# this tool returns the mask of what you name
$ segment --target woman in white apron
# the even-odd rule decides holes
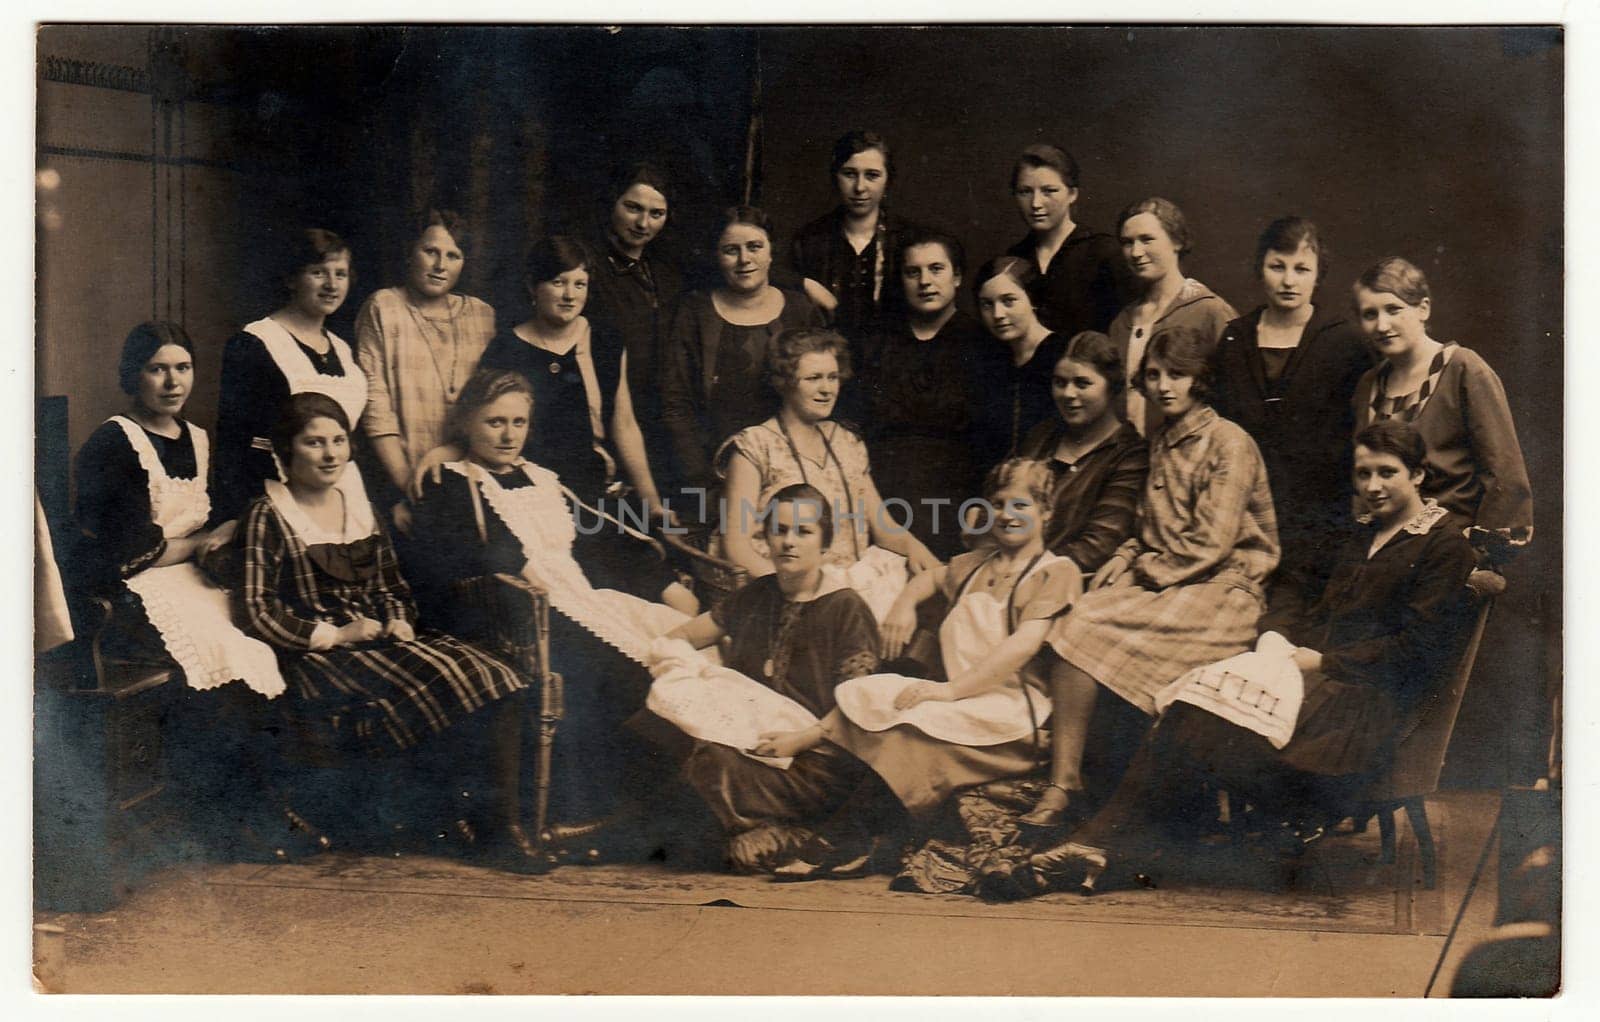
[[[942,591],[951,605],[938,633],[948,683],[881,673],[843,682],[834,692],[839,707],[811,729],[763,736],[752,751],[769,756],[793,755],[826,740],[867,763],[912,818],[926,817],[959,788],[1027,773],[1039,764],[1039,730],[1049,717],[1048,672],[1040,658],[1053,619],[1069,609],[1082,590],[1082,578],[1074,563],[1043,548],[1043,530],[1050,513],[1051,475],[1044,464],[1020,459],[1004,462],[992,472],[985,488],[993,509],[989,531],[993,547],[964,554],[911,580],[883,625],[884,657],[899,656],[916,625],[916,605]],[[789,878],[850,874],[865,865],[864,840],[882,829],[884,801],[873,798],[868,784],[821,831],[823,839],[778,873]]]
[[[276,268],[288,300],[271,314],[246,325],[224,348],[217,428],[218,456],[212,490],[216,521],[236,520],[250,501],[262,493],[265,480],[283,480],[281,468],[275,464],[268,435],[289,395],[304,392],[322,393],[336,400],[352,423],[359,421],[367,403],[367,381],[348,343],[326,328],[326,319],[340,308],[348,293],[352,275],[351,254],[345,242],[331,231],[312,228],[292,232]]]

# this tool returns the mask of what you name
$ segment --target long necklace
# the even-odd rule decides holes
[[[825,452],[824,468],[829,460],[835,467],[844,491],[854,559],[859,560],[861,556],[857,531],[855,527],[855,515],[853,497],[848,478],[831,445],[828,434],[818,425],[815,429],[824,444]],[[776,417],[781,432],[802,475],[802,481],[809,485],[809,479],[804,460],[787,428],[781,415]]]
[[[801,604],[808,601],[798,599],[803,593],[797,594],[796,600],[789,600],[779,589],[779,596],[774,609],[768,613],[767,642],[767,655],[762,665],[763,675],[769,679],[773,678],[776,670],[777,648],[783,621],[786,612],[792,607],[799,613]],[[810,587],[813,594],[817,587]]]
[[[407,308],[424,332],[423,345],[428,351],[438,379],[449,400],[453,402],[457,395],[457,377],[460,349],[458,326],[459,307],[453,308],[449,315],[450,337],[448,344],[451,351],[450,372],[447,382],[433,345],[428,343],[426,333],[431,330],[442,345],[446,343],[443,330],[427,317],[407,299]],[[449,296],[445,296],[446,306],[450,307]]]

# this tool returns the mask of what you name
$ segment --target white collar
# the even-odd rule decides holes
[[[352,461],[334,487],[343,494],[345,507],[343,532],[324,529],[313,522],[284,483],[269,479],[264,484],[265,492],[275,508],[299,539],[308,545],[328,543],[347,544],[366,538],[377,531],[376,521],[356,467]]]

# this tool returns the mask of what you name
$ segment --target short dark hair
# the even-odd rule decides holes
[[[1330,251],[1321,239],[1317,226],[1309,219],[1297,216],[1285,216],[1272,221],[1259,236],[1252,273],[1259,278],[1265,260],[1270,252],[1296,253],[1303,244],[1317,255],[1317,283],[1321,283],[1328,272]]]
[[[525,280],[530,286],[553,279],[562,274],[581,267],[592,272],[594,264],[594,256],[583,242],[571,236],[556,235],[541,239],[530,248],[524,262]]]
[[[755,227],[763,231],[767,236],[769,244],[775,246],[776,242],[770,217],[761,208],[749,205],[741,204],[726,208],[717,222],[717,226],[712,241],[714,251],[723,233],[731,226],[742,224]]]
[[[469,224],[465,217],[453,210],[430,207],[418,215],[413,222],[413,228],[407,240],[407,246],[414,246],[429,229],[436,226],[444,228],[449,234],[465,258],[471,254],[472,232]]]
[[[886,183],[892,183],[894,176],[894,163],[891,149],[885,138],[878,132],[865,129],[854,129],[839,137],[834,144],[829,171],[830,179],[839,172],[846,163],[857,154],[870,150],[876,150],[882,153],[885,165]]]
[[[137,394],[139,377],[144,367],[160,348],[169,345],[178,345],[190,354],[192,361],[195,350],[193,342],[180,324],[170,321],[147,321],[133,328],[124,340],[119,361],[119,387],[125,394]]]
[[[1119,239],[1121,230],[1127,221],[1146,212],[1155,216],[1170,239],[1179,255],[1192,251],[1192,241],[1186,218],[1181,209],[1170,200],[1159,197],[1151,197],[1136,201],[1123,209],[1117,218],[1115,231]]]
[[[289,292],[289,281],[306,267],[318,265],[339,254],[353,256],[349,245],[336,233],[327,229],[311,227],[296,229],[276,238],[273,251],[272,273],[285,292]],[[353,267],[349,279],[354,280]]]
[[[1056,171],[1069,188],[1079,188],[1080,169],[1077,161],[1065,149],[1049,144],[1037,143],[1025,147],[1018,156],[1012,170],[1010,187],[1015,190],[1021,172],[1026,168],[1048,168]]]
[[[622,166],[612,175],[609,205],[613,204],[635,184],[643,184],[659,192],[668,202],[669,216],[673,198],[673,192],[670,180],[664,172],[652,163],[641,161]]]
[[[1119,345],[1104,333],[1086,330],[1074,335],[1056,364],[1069,360],[1088,365],[1106,380],[1110,398],[1115,399],[1125,391],[1127,382],[1124,355]]]
[[[762,522],[769,522],[776,507],[781,504],[800,504],[817,507],[819,511],[816,521],[821,530],[824,550],[832,545],[834,533],[833,513],[828,498],[814,486],[804,482],[790,484],[779,489],[769,498],[763,511]]]
[[[1031,260],[1008,254],[995,257],[985,262],[978,270],[972,285],[974,292],[980,290],[988,281],[1003,275],[1013,279],[1027,291],[1032,299],[1034,291],[1041,279],[1035,263]]]
[[[1399,459],[1411,473],[1425,471],[1426,444],[1421,436],[1411,425],[1400,419],[1375,420],[1356,434],[1353,445],[1367,448],[1376,453],[1391,455]]]
[[[481,409],[503,396],[513,393],[523,394],[528,398],[531,412],[535,399],[531,384],[522,374],[513,370],[486,368],[478,368],[464,385],[457,400],[447,413],[444,428],[444,440],[462,447],[466,454],[469,422]]]
[[[310,391],[304,391],[290,396],[283,405],[279,417],[273,426],[269,438],[274,452],[286,472],[292,459],[293,442],[308,423],[317,418],[327,418],[337,422],[348,435],[352,427],[348,417],[340,404],[328,395]]]
[[[944,248],[954,270],[957,275],[964,276],[966,256],[964,247],[960,240],[952,234],[937,229],[917,227],[901,234],[896,254],[903,265],[905,254],[910,248],[921,245],[938,244]]]
[[[1140,386],[1151,361],[1158,360],[1173,372],[1189,376],[1193,380],[1191,395],[1198,400],[1210,405],[1214,391],[1214,381],[1212,359],[1215,341],[1202,330],[1187,326],[1171,326],[1157,331],[1151,338],[1138,366],[1138,375]]]
[[[1355,287],[1362,288],[1378,293],[1391,293],[1409,305],[1414,307],[1432,296],[1426,276],[1418,267],[1402,257],[1388,257],[1368,268],[1356,281]]]
[[[849,379],[852,373],[849,344],[843,336],[830,329],[810,327],[798,327],[783,330],[770,338],[767,345],[766,358],[769,385],[781,395],[793,387],[798,364],[805,355],[815,353],[832,353],[838,362],[840,382]]]

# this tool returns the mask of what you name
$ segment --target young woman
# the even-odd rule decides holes
[[[980,429],[980,453],[991,466],[1013,451],[1036,425],[1052,416],[1050,381],[1052,371],[1066,349],[1067,337],[1053,333],[1039,319],[1031,296],[1038,277],[1033,263],[1008,254],[989,261],[978,272],[975,281],[980,317],[991,336],[1006,345],[1010,357],[1006,372],[991,388],[985,407],[985,423]]]
[[[856,343],[881,328],[898,304],[899,257],[902,248],[901,237],[909,226],[889,213],[884,203],[894,176],[894,162],[887,141],[875,131],[853,129],[835,142],[828,174],[840,200],[837,209],[805,226],[795,237],[791,250],[793,268],[804,280],[805,292],[828,317],[834,329]]]
[[[1290,740],[1279,749],[1262,736],[1186,702],[1173,703],[1114,795],[1068,842],[1033,856],[1030,869],[1015,873],[1023,894],[1076,884],[1087,894],[1112,861],[1127,869],[1165,843],[1167,827],[1183,818],[1182,804],[1205,779],[1286,820],[1318,825],[1343,812],[1389,760],[1398,727],[1412,718],[1460,654],[1472,621],[1467,580],[1475,562],[1473,552],[1442,506],[1422,496],[1425,445],[1405,423],[1387,419],[1364,428],[1355,439],[1353,480],[1366,525],[1342,551],[1327,590],[1305,620],[1287,625],[1265,621],[1298,644],[1293,657],[1303,676],[1305,693]]]
[[[1107,331],[1123,350],[1125,365],[1140,366],[1146,346],[1158,331],[1180,327],[1192,329],[1213,345],[1227,323],[1238,317],[1235,310],[1206,286],[1182,275],[1181,257],[1193,248],[1187,222],[1181,210],[1168,199],[1153,197],[1130,204],[1118,217],[1117,231],[1138,297],[1122,309]],[[1160,408],[1148,404],[1139,386],[1128,390],[1127,418],[1144,436],[1151,436],[1160,422]]]
[[[248,324],[225,344],[217,422],[217,455],[212,486],[214,519],[221,521],[236,519],[251,500],[260,495],[266,479],[282,479],[274,460],[267,435],[290,394],[310,391],[327,394],[339,403],[352,423],[360,420],[367,404],[368,382],[346,342],[326,328],[325,321],[343,305],[353,277],[351,254],[345,242],[331,231],[313,228],[290,232],[274,266],[288,300],[272,314]]]
[[[204,527],[213,514],[206,481],[210,454],[207,433],[181,417],[194,380],[193,343],[179,324],[168,322],[147,322],[132,329],[123,343],[118,382],[130,400],[127,412],[107,419],[87,440],[76,458],[76,516],[80,531],[69,572],[76,587],[111,600],[114,615],[103,645],[122,659],[179,664],[191,689],[211,689],[237,678],[265,696],[276,696],[284,686],[269,648],[243,634],[231,621],[227,593],[206,581],[194,562],[230,542],[238,523],[231,519],[211,529]]]
[[[1475,529],[1493,564],[1532,537],[1532,496],[1526,469],[1501,380],[1479,355],[1455,343],[1435,341],[1426,330],[1433,306],[1425,274],[1404,259],[1388,258],[1365,271],[1353,287],[1359,322],[1383,361],[1361,378],[1353,400],[1357,426],[1392,418],[1410,423],[1422,438],[1428,453],[1422,492]]]
[[[1073,205],[1078,201],[1080,172],[1076,160],[1064,150],[1046,143],[1027,146],[1015,161],[1011,177],[1011,193],[1029,233],[1007,253],[1034,264],[1040,276],[1033,292],[1042,322],[1051,330],[1069,337],[1086,330],[1105,331],[1134,291],[1116,238],[1073,221]]]
[[[801,482],[777,491],[763,510],[773,571],[750,582],[712,610],[677,629],[670,637],[683,639],[696,648],[708,648],[726,639],[725,666],[784,696],[820,719],[835,709],[834,689],[843,681],[871,673],[879,666],[879,634],[867,605],[835,575],[823,571],[824,550],[831,544],[834,525],[830,500],[817,489]],[[787,770],[763,763],[730,746],[698,741],[685,764],[684,775],[720,821],[729,838],[729,854],[734,866],[744,871],[767,871],[788,860],[807,837],[806,827],[826,818],[856,786],[866,768],[836,747],[820,746],[798,753]]]
[[[555,804],[562,818],[594,817],[615,809],[632,787],[624,776],[637,750],[618,729],[642,704],[650,681],[642,666],[651,641],[696,614],[698,606],[642,535],[580,503],[553,473],[525,458],[523,451],[543,449],[530,427],[537,406],[529,382],[516,372],[485,368],[470,378],[450,416],[447,437],[463,458],[443,465],[438,481],[427,481],[416,508],[415,531],[421,549],[408,565],[424,615],[457,633],[476,636],[486,630],[481,608],[459,597],[461,581],[499,573],[521,576],[548,594],[551,608],[550,654],[553,668],[566,679],[566,715],[557,749]]]
[[[780,290],[770,283],[773,237],[769,219],[755,207],[739,206],[726,210],[715,247],[724,282],[721,287],[688,295],[678,308],[662,357],[663,421],[672,438],[675,463],[672,474],[677,486],[708,494],[718,490],[712,456],[728,437],[770,416],[774,407],[763,377],[768,339],[786,328],[821,325],[814,305],[802,294]]]
[[[981,468],[974,453],[974,425],[981,421],[989,383],[1005,371],[1004,354],[985,337],[975,318],[956,307],[956,295],[963,281],[964,251],[958,239],[938,232],[915,230],[903,234],[898,258],[905,313],[863,343],[855,382],[856,418],[861,423],[880,491],[910,504],[912,534],[943,559],[962,551],[957,507],[982,486]],[[853,412],[842,408],[835,415],[850,420]]]
[[[783,402],[776,416],[740,431],[725,444],[726,468],[723,550],[728,558],[757,576],[773,570],[755,514],[775,492],[795,483],[807,483],[821,492],[832,505],[830,511],[847,522],[834,531],[823,561],[841,569],[878,616],[887,612],[909,571],[916,574],[938,564],[937,558],[885,507],[871,475],[866,447],[854,433],[831,419],[841,384],[850,371],[847,342],[837,333],[819,329],[790,329],[778,335],[771,342],[766,359],[770,383]]]
[[[1147,348],[1139,372],[1148,400],[1160,409],[1164,425],[1151,441],[1150,470],[1138,511],[1136,532],[1095,573],[1089,591],[1053,631],[1050,642],[1062,661],[1052,673],[1051,692],[1056,715],[1050,785],[1026,822],[1042,827],[1062,822],[1069,810],[1083,805],[1081,768],[1086,733],[1099,685],[1152,716],[1155,693],[1189,669],[1244,651],[1253,640],[1263,607],[1262,587],[1279,559],[1275,520],[1266,473],[1255,444],[1240,427],[1220,417],[1209,404],[1212,337],[1190,328],[1174,327],[1159,332]]]
[[[918,576],[899,597],[883,626],[883,655],[888,660],[900,655],[917,623],[916,606],[941,593],[949,606],[938,632],[947,683],[881,673],[844,682],[834,692],[838,707],[808,729],[764,736],[753,750],[759,755],[792,756],[828,743],[867,763],[912,817],[926,819],[955,789],[1029,772],[1039,760],[1038,730],[1051,715],[1042,651],[1054,618],[1067,610],[1082,591],[1082,576],[1071,562],[1044,549],[1044,528],[1049,517],[1050,473],[1041,462],[1010,460],[995,468],[983,489],[991,506],[988,549],[970,552]],[[795,861],[779,869],[779,875],[794,878],[854,873],[865,858],[860,837],[889,829],[881,807],[865,813],[861,796],[852,800],[855,820],[837,819]]]
[[[448,635],[419,629],[409,588],[399,573],[394,551],[358,487],[349,460],[349,424],[341,407],[325,395],[308,393],[291,396],[271,434],[274,452],[285,467],[287,482],[267,480],[264,494],[247,509],[238,533],[244,560],[243,605],[250,631],[276,649],[288,686],[289,709],[299,725],[311,728],[318,745],[349,757],[385,755],[409,750],[468,721],[486,723],[491,737],[497,831],[514,864],[536,867],[533,844],[521,830],[519,796],[520,723],[525,709],[515,697],[525,683],[508,665]]]
[[[372,293],[356,320],[357,356],[369,382],[368,407],[362,422],[384,479],[368,479],[375,484],[387,481],[377,501],[403,533],[409,526],[410,512],[403,499],[420,459],[440,444],[445,418],[495,333],[494,309],[477,298],[455,293],[470,243],[465,222],[452,211],[429,209],[417,224],[406,259],[404,284]]]
[[[1315,291],[1327,274],[1328,252],[1315,224],[1301,217],[1284,217],[1270,223],[1258,240],[1253,267],[1264,287],[1266,303],[1225,326],[1215,354],[1216,408],[1220,415],[1241,425],[1257,443],[1267,468],[1278,519],[1282,557],[1269,589],[1269,604],[1310,605],[1325,586],[1342,527],[1348,520],[1349,446],[1345,439],[1354,432],[1349,400],[1361,375],[1371,367],[1372,357],[1349,313],[1328,302],[1313,302]]]

